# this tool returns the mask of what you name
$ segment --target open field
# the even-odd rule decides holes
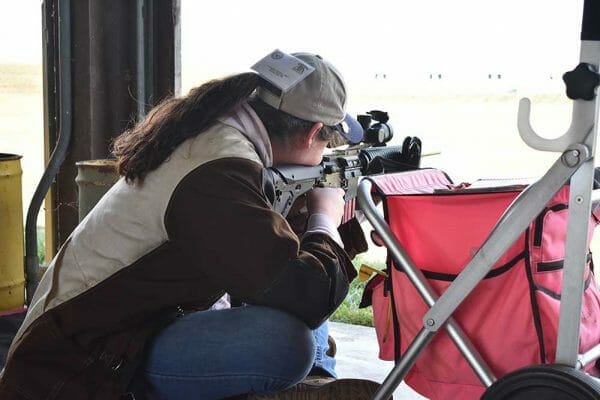
[[[527,93],[454,94],[429,92],[425,94],[398,93],[384,87],[374,87],[372,92],[361,91],[354,94],[349,105],[349,111],[359,113],[374,109],[381,109],[389,112],[395,136],[394,142],[400,143],[405,136],[419,136],[423,142],[425,151],[441,151],[440,155],[425,158],[423,164],[443,169],[456,181],[469,181],[478,177],[519,177],[540,175],[557,156],[529,149],[521,140],[516,129],[516,120],[518,100]],[[23,173],[24,203],[28,202],[43,170],[43,119],[42,74],[41,65],[0,65],[0,152],[23,154]],[[531,95],[533,103],[532,112],[533,125],[539,132],[556,137],[569,127],[571,109],[569,102],[561,95],[539,95]]]
[[[21,163],[23,171],[23,199],[25,211],[25,215],[27,207],[43,171],[44,165],[44,157],[43,142],[44,138],[43,123],[42,65],[0,65],[0,153],[10,153],[22,155]],[[40,212],[39,224],[43,224],[43,212]]]
[[[518,100],[526,95],[532,99],[532,126],[541,134],[551,137],[560,135],[568,128],[571,117],[571,105],[564,95],[510,92],[468,93],[453,93],[428,89],[414,94],[394,90],[380,83],[375,85],[363,85],[371,90],[359,89],[352,93],[349,109],[351,113],[359,113],[374,109],[380,109],[390,112],[390,122],[395,132],[394,143],[401,143],[405,135],[417,136],[422,139],[425,152],[441,151],[439,155],[424,158],[423,165],[440,168],[446,171],[455,182],[470,181],[482,177],[521,177],[540,176],[552,163],[558,155],[531,150],[521,141],[516,128]],[[43,171],[43,120],[42,71],[40,65],[0,65],[0,152],[22,154],[23,180],[23,202],[26,209]],[[380,259],[382,251],[374,251],[373,255]],[[186,81],[197,82],[202,80],[193,78]],[[42,212],[39,224],[43,224]],[[183,87],[184,93],[190,88]]]

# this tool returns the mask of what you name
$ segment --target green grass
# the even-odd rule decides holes
[[[372,310],[372,306],[360,309],[358,308],[361,300],[366,282],[361,282],[357,277],[351,282],[348,295],[340,306],[330,318],[331,321],[340,322],[357,325],[368,326],[373,327]],[[357,270],[363,262],[374,268],[381,270],[385,268],[385,262],[366,260],[361,256],[357,256],[352,262]]]
[[[38,247],[37,251],[39,264],[43,264],[45,261],[45,232],[44,227],[38,225],[37,230],[37,247]]]

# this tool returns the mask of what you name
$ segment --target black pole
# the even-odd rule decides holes
[[[135,2],[118,0],[94,0],[89,2],[89,55],[90,82],[89,91],[89,104],[91,151],[91,157],[100,159],[107,158],[110,152],[110,143],[113,138],[135,122],[137,112],[136,83],[137,68],[136,61],[137,57],[136,48],[136,13]]]
[[[585,0],[584,3],[583,19],[582,24],[581,40],[600,41],[600,0]]]
[[[40,269],[37,251],[37,219],[42,203],[68,152],[72,131],[71,80],[71,20],[69,0],[59,0],[46,5],[50,8],[55,7],[53,11],[58,13],[57,23],[52,32],[47,32],[47,35],[58,35],[58,41],[58,99],[60,106],[60,111],[58,118],[59,133],[56,145],[49,160],[48,164],[36,189],[28,209],[26,220],[25,252],[26,282],[26,303],[29,304],[40,278]],[[48,54],[43,58],[46,62]]]

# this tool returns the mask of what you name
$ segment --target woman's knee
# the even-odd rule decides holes
[[[265,337],[269,343],[270,352],[274,362],[281,360],[286,366],[287,372],[297,376],[296,381],[303,379],[310,370],[314,361],[316,347],[314,334],[312,330],[300,320],[292,315],[280,310],[264,307],[257,307],[264,317],[260,324],[264,324],[265,332]]]
[[[145,367],[147,372],[165,373],[178,375],[190,371],[209,374],[245,373],[247,369],[255,369],[267,373],[271,372],[294,376],[308,373],[314,359],[316,345],[313,332],[299,319],[283,311],[267,307],[255,306],[245,306],[225,310],[202,312],[184,316],[163,330],[150,344]]]
[[[176,393],[193,387],[192,391],[206,393],[226,387],[234,393],[259,392],[280,390],[299,382],[309,373],[314,361],[316,345],[313,332],[302,321],[282,311],[265,307],[246,306],[225,310],[202,312],[184,316],[166,328],[150,343],[146,359],[140,371],[152,385]]]

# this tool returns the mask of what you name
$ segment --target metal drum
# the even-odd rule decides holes
[[[79,220],[81,222],[89,212],[109,189],[116,183],[119,178],[116,169],[116,160],[101,159],[103,160],[90,160],[77,162],[78,173],[75,180],[78,186]]]
[[[12,154],[0,153],[0,313],[22,307],[25,301],[24,245],[23,207],[22,202],[22,181],[21,156]]]

